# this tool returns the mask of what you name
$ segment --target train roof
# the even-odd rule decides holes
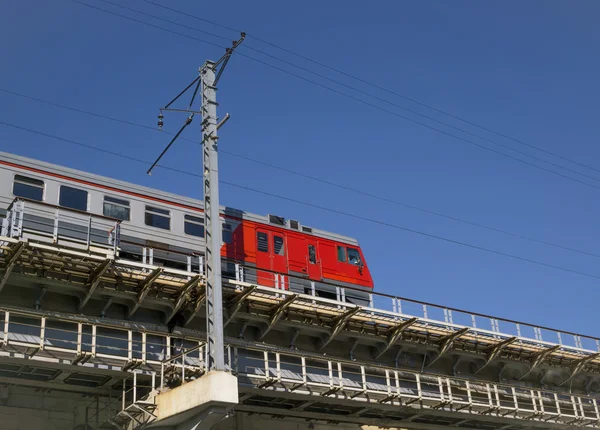
[[[193,209],[197,208],[204,210],[204,201],[195,199],[111,178],[26,157],[0,151],[0,160],[9,163],[15,164],[39,171],[81,180],[102,186],[137,194],[162,201],[166,204],[172,204]],[[286,219],[273,215],[259,215],[221,205],[220,210],[226,215],[271,225],[286,229],[342,242],[358,246],[357,240],[350,237],[302,225],[296,220]]]

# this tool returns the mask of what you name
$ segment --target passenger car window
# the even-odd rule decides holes
[[[184,215],[184,233],[193,236],[200,237],[204,237],[205,232],[204,229],[204,220],[203,218],[190,215]]]
[[[104,196],[103,207],[103,214],[106,216],[122,220],[130,221],[130,205],[129,201],[108,196]]]
[[[59,205],[61,206],[70,208],[82,211],[87,211],[88,197],[88,191],[83,190],[63,185],[60,188]]]
[[[312,264],[316,264],[316,250],[314,245],[308,245],[308,255],[309,263]]]
[[[257,232],[257,247],[258,251],[263,252],[269,252],[268,239],[268,235],[265,233],[261,232]]]
[[[341,246],[337,246],[337,249],[338,261],[342,262],[346,262],[346,256],[345,247]]]
[[[348,259],[348,263],[356,265],[360,265],[361,263],[360,254],[358,250],[356,249],[351,248],[347,248]]]
[[[162,229],[170,230],[170,211],[163,209],[151,206],[145,206],[145,225],[151,226]]]
[[[277,255],[281,256],[285,255],[284,239],[280,236],[273,236],[274,253]]]
[[[42,180],[35,179],[20,175],[15,175],[14,179],[13,188],[13,195],[39,201],[43,201],[44,183]]]
[[[222,223],[222,241],[226,244],[231,244],[233,239],[232,234],[232,228],[231,224],[224,223],[223,225]]]

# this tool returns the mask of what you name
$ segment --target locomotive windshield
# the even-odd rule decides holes
[[[356,249],[348,248],[347,251],[348,259],[348,263],[356,265],[360,265],[361,263],[360,255],[358,250]]]

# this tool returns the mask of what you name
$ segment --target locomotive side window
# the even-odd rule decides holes
[[[145,225],[151,226],[162,229],[170,230],[170,211],[163,209],[151,206],[145,206]]]
[[[360,265],[361,262],[359,250],[351,248],[347,248],[348,259],[348,263],[355,265]]]
[[[269,252],[268,237],[267,233],[259,232],[257,232],[257,247],[258,251],[263,252]]]
[[[129,221],[130,219],[130,205],[129,201],[108,196],[104,196],[103,207],[103,214],[106,216],[122,220]]]
[[[222,223],[222,241],[226,244],[231,244],[233,240],[232,233],[232,229],[231,224],[224,223],[223,225]]]
[[[13,195],[39,201],[43,201],[44,186],[44,182],[40,180],[19,175],[15,175],[13,186]]]
[[[281,256],[285,255],[284,239],[280,236],[273,236],[273,240],[274,250],[275,255],[279,255]]]
[[[184,215],[184,233],[190,235],[200,237],[204,237],[204,219],[200,217],[196,217],[191,215]]]
[[[338,261],[342,262],[346,262],[346,256],[345,247],[341,246],[338,245],[337,248]]]
[[[70,208],[82,211],[87,211],[88,197],[88,191],[83,190],[63,185],[60,188],[59,205],[61,206]]]
[[[308,245],[308,253],[309,263],[312,264],[316,264],[316,250],[314,245]]]

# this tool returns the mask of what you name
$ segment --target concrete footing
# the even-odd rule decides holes
[[[197,380],[186,383],[169,391],[157,395],[155,399],[157,420],[148,428],[170,430],[206,430],[211,429],[220,422],[227,418],[232,409],[238,402],[238,385],[236,377],[227,372],[221,371],[211,371]]]

